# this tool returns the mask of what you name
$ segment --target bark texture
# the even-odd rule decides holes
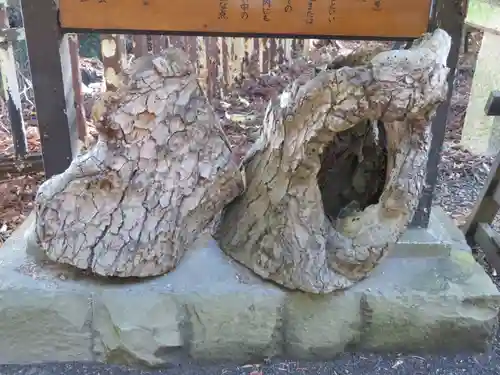
[[[415,211],[424,182],[430,139],[430,121],[437,107],[445,98],[447,90],[447,59],[451,42],[447,32],[439,30],[416,41],[411,49],[382,52],[373,57],[364,65],[334,69],[329,64],[313,76],[298,80],[284,91],[281,96],[269,104],[264,121],[263,133],[245,159],[247,184],[246,192],[226,207],[216,237],[225,252],[264,278],[272,280],[288,288],[315,293],[326,293],[349,287],[369,274],[403,232]],[[357,158],[344,158],[345,151],[351,151]]]
[[[142,277],[162,274],[174,268],[197,235],[209,225],[224,206],[241,193],[243,180],[237,164],[231,157],[231,151],[214,113],[199,85],[193,69],[186,55],[181,50],[169,49],[160,56],[146,56],[135,61],[130,68],[114,85],[118,88],[116,92],[106,94],[95,107],[93,113],[99,124],[98,142],[74,160],[65,172],[48,180],[40,187],[36,199],[36,215],[35,236],[40,246],[50,259],[88,270],[103,276]]]

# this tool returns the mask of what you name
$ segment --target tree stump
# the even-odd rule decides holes
[[[37,194],[35,209],[36,214],[35,237],[39,245],[51,260],[72,265],[104,276],[141,277],[163,274],[176,266],[184,252],[222,209],[243,190],[242,176],[213,110],[199,86],[196,76],[187,56],[181,50],[169,49],[159,56],[146,56],[136,60],[116,84],[118,91],[106,94],[96,106],[94,116],[98,119],[99,134],[97,143],[75,159],[67,170],[42,184]]]
[[[262,134],[245,159],[247,184],[246,191],[226,207],[216,237],[226,253],[261,276],[289,288],[314,293],[327,293],[349,287],[369,274],[398,239],[410,221],[416,208],[424,183],[430,139],[430,121],[437,107],[446,98],[448,69],[446,63],[451,43],[450,37],[441,29],[415,42],[410,50],[387,51],[378,54],[364,65],[332,69],[328,67],[311,78],[297,80],[269,105],[265,117]]]

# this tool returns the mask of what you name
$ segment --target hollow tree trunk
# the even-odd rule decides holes
[[[200,87],[187,57],[181,50],[169,49],[159,57],[148,56],[138,59],[116,84],[120,88],[114,93],[107,93],[103,101],[96,106],[94,115],[100,124],[98,142],[84,154],[77,157],[65,172],[48,180],[40,187],[36,199],[36,213],[35,236],[39,245],[50,259],[75,266],[105,276],[150,276],[164,273],[176,266],[186,249],[228,202],[242,192],[242,177],[213,111]]]
[[[216,237],[225,252],[264,278],[272,280],[288,288],[315,293],[326,293],[348,287],[368,275],[404,231],[416,208],[424,182],[430,135],[429,123],[437,107],[445,98],[447,90],[447,72],[446,61],[450,46],[450,37],[441,29],[417,41],[410,50],[387,51],[378,54],[366,65],[322,71],[306,82],[297,81],[269,105],[265,118],[263,133],[246,158],[247,190],[226,207]],[[352,180],[351,191],[338,187]],[[365,184],[356,183],[355,179],[358,169],[362,179]],[[356,158],[343,156],[349,150]],[[321,167],[329,159],[328,168]]]

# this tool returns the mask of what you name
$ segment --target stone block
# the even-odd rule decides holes
[[[37,288],[25,285],[21,282],[17,287],[6,287],[4,283],[0,289],[0,330],[1,334],[0,347],[0,363],[34,363],[48,361],[88,361],[93,360],[90,324],[90,295],[66,290],[51,290],[43,287]]]
[[[293,358],[315,359],[319,358],[330,359],[350,346],[357,345],[361,336],[362,326],[360,307],[362,293],[346,291],[324,296],[312,295],[298,292],[289,294],[286,306],[285,323],[286,344],[285,348],[287,355]]]
[[[282,344],[281,323],[281,313],[284,294],[277,291],[270,293],[255,289],[236,294],[230,293],[213,295],[191,295],[184,298],[188,312],[191,337],[189,348],[189,356],[197,360],[247,361],[254,358],[261,359],[281,354],[278,347]]]
[[[461,231],[457,228],[453,221],[440,207],[437,206],[432,209],[430,216],[429,224],[427,228],[416,228],[418,227],[409,228],[403,235],[387,257],[433,257],[449,256],[452,250],[462,250],[470,253],[470,248],[467,244],[464,236]]]
[[[248,270],[223,254],[213,239],[209,238],[198,242],[195,251],[188,252],[179,266],[170,276],[172,291],[176,294],[178,301],[186,308],[185,333],[189,340],[188,355],[195,360],[209,360],[216,359],[245,361],[254,358],[264,358],[279,354],[281,319],[286,293],[272,283],[264,282]]]
[[[94,350],[99,360],[104,362],[128,364],[142,364],[155,366],[167,363],[174,363],[180,361],[181,352],[184,344],[181,328],[183,309],[171,294],[132,288],[116,287],[118,288],[107,288],[94,294],[93,307],[93,320],[92,327],[95,334],[95,343]]]
[[[359,343],[359,349],[372,351],[437,352],[445,351],[452,352],[465,350],[484,351],[496,331],[497,318],[500,296],[496,287],[470,253],[459,251],[452,251],[450,257],[439,257],[404,259],[387,259],[375,271],[369,280],[354,287],[352,293],[365,287],[361,313],[364,324],[362,336]]]
[[[0,363],[33,363],[49,361],[86,361],[93,360],[91,331],[90,327],[91,311],[91,292],[74,284],[62,289],[57,286],[62,276],[56,272],[48,278],[32,260],[25,255],[29,244],[24,234],[26,230],[32,223],[34,217],[30,216],[0,250]]]
[[[320,296],[288,291],[263,280],[223,254],[213,239],[204,236],[186,253],[177,269],[167,275],[150,279],[125,281],[99,278],[87,275],[76,269],[51,263],[39,256],[31,240],[24,235],[32,217],[5,243],[0,252],[0,363],[13,363],[97,360],[110,363],[155,366],[184,363],[190,361],[258,361],[275,356],[288,358],[329,359],[346,350],[393,351],[483,350],[493,335],[500,303],[500,294],[481,266],[475,262],[460,233],[436,210],[427,232],[440,235],[433,245],[438,251],[428,251],[421,242],[411,252],[411,241],[396,245],[392,256],[385,259],[372,275],[352,288],[332,295]]]

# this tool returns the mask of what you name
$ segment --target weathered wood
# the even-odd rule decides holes
[[[117,81],[119,75],[127,65],[126,39],[124,35],[112,34],[101,34],[101,52],[103,60],[106,89],[113,92],[119,84]]]
[[[438,105],[446,99],[448,86],[446,63],[451,44],[450,35],[440,29],[413,44],[412,49],[383,52],[368,60],[365,65],[323,71],[314,76],[300,78],[269,105],[265,116],[263,133],[245,159],[247,188],[243,195],[226,207],[216,238],[225,252],[264,278],[272,280],[288,288],[315,293],[326,293],[349,287],[369,274],[400,236],[413,216],[424,184],[430,140],[430,122]],[[330,187],[356,176],[356,171],[345,172],[341,167],[323,193],[317,179],[325,149],[333,143],[339,157],[344,146],[342,138],[345,132],[358,132],[358,136],[351,137],[347,149],[357,154],[357,168],[364,169],[360,176],[366,184],[374,184],[370,163],[381,159],[373,145],[378,144],[379,152],[386,153],[386,171],[378,177],[383,188],[375,203],[354,201],[336,212],[325,212],[323,200],[341,199]],[[341,163],[352,163],[337,157],[329,166],[334,168]],[[386,142],[375,125],[382,120]],[[356,203],[367,205],[356,210]]]
[[[22,173],[39,172],[43,172],[43,160],[41,154],[35,154],[33,153],[21,159],[16,157],[0,157],[0,174],[11,174]]]
[[[492,91],[489,96],[487,102],[485,106],[485,114],[488,116],[500,116],[500,91]]]
[[[493,194],[493,198],[495,202],[499,205],[500,205],[500,185],[496,187],[496,189]]]
[[[491,223],[497,214],[500,208],[500,206],[496,201],[494,197],[495,192],[500,186],[500,153],[498,153],[492,165],[488,178],[484,185],[480,195],[466,222],[462,227],[462,230],[467,238],[473,238],[479,223]]]
[[[493,156],[500,152],[500,120],[485,113],[485,107],[491,95],[491,92],[500,88],[500,71],[498,63],[500,59],[500,35],[496,35],[485,32],[482,39],[480,48],[475,65],[474,74],[468,104],[461,136],[461,143],[468,149],[477,154],[485,154]]]
[[[153,36],[152,37],[152,46],[153,54],[158,54],[162,52],[166,47],[166,36],[164,35],[155,35]]]
[[[82,92],[82,76],[80,67],[79,46],[78,36],[74,34],[68,37],[68,39],[71,62],[72,74],[72,83],[74,90],[74,101],[78,139],[85,143],[88,132],[84,104],[84,100]]]
[[[14,43],[20,41],[25,40],[25,34],[24,29],[20,28],[7,28],[9,29],[4,29],[0,30],[0,43]]]
[[[498,46],[500,42],[500,2],[485,0],[469,0],[466,24],[483,31],[481,46],[475,65],[475,71],[464,125],[462,131],[462,144],[475,153],[494,155],[500,151],[500,119],[492,118],[484,108],[484,104],[491,96],[491,91],[500,88],[500,69],[498,69],[498,62],[500,55]]]
[[[489,223],[479,223],[476,229],[474,236],[474,241],[484,252],[489,264],[498,272],[500,272],[500,235],[493,229]]]
[[[490,170],[488,178],[484,186],[477,202],[462,229],[468,242],[472,246],[478,245],[483,251],[490,265],[498,272],[500,272],[500,235],[490,226],[500,209],[500,153],[498,153]],[[500,92],[493,91],[490,95],[485,107],[485,114],[488,116],[500,116]]]
[[[41,248],[51,260],[75,266],[105,276],[151,276],[167,272],[176,266],[184,252],[222,209],[241,192],[243,180],[237,165],[231,158],[231,151],[214,112],[199,85],[188,57],[181,50],[169,49],[159,56],[148,56],[137,59],[121,78],[116,91],[105,94],[102,101],[95,105],[93,115],[98,122],[99,137],[97,143],[84,154],[78,156],[64,173],[43,183],[38,192],[35,204],[36,219],[35,236]]]
[[[336,0],[298,1],[278,0],[258,2],[235,0],[225,0],[210,2],[203,0],[179,0],[159,1],[115,0],[102,1],[94,0],[86,1],[60,0],[60,21],[63,29],[132,30],[167,32],[178,32],[232,34],[245,33],[267,35],[338,36],[404,38],[415,38],[427,31],[432,0],[401,1],[397,0],[374,0],[366,1]]]
[[[28,148],[21,100],[16,70],[16,63],[14,53],[13,44],[14,40],[7,40],[0,45],[0,67],[2,78],[2,85],[4,93],[4,98],[7,104],[11,128],[12,138],[16,155],[21,158],[25,156]],[[0,0],[0,22],[2,30],[8,30],[10,27],[6,8],[7,0]],[[18,30],[12,30],[10,37],[16,40],[20,37]]]
[[[144,56],[148,54],[148,49],[147,36],[145,35],[134,35],[133,38],[133,53],[135,57],[139,57]]]

